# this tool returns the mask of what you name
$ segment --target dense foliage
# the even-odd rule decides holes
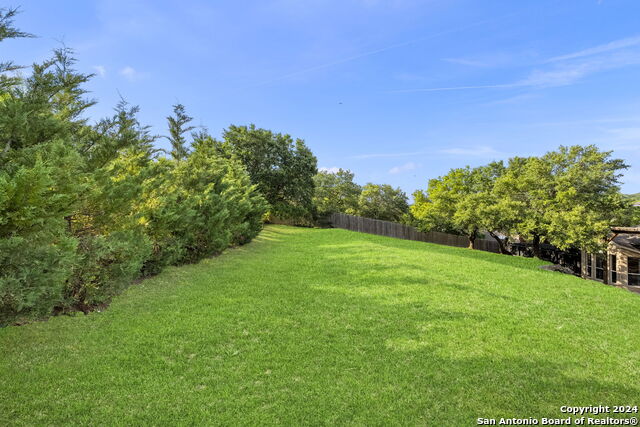
[[[286,220],[294,224],[311,224],[315,215],[313,202],[314,186],[313,176],[317,173],[317,159],[300,138],[295,140],[288,134],[275,133],[269,130],[257,128],[253,125],[249,126],[232,126],[223,132],[223,142],[219,144],[219,151],[228,158],[237,159],[244,165],[252,181],[270,204],[269,217],[281,220]]]
[[[315,191],[313,199],[318,215],[323,216],[336,212],[351,214],[357,214],[358,208],[358,200],[362,191],[362,187],[354,182],[354,174],[348,170],[339,169],[337,172],[321,171],[314,177]]]
[[[409,222],[409,208],[407,196],[400,188],[394,188],[387,184],[380,185],[371,183],[361,186],[353,182],[354,175],[351,171],[340,169],[336,172],[321,171],[314,177],[315,187],[314,202],[319,216],[325,216],[333,212],[337,212],[361,216],[376,219],[400,222]]]
[[[137,119],[138,109],[121,102],[112,116],[90,126],[83,114],[95,102],[85,98],[84,84],[93,76],[75,72],[72,52],[67,48],[55,50],[52,58],[41,64],[35,64],[27,77],[0,75],[0,325],[74,308],[85,310],[106,302],[137,277],[158,272],[167,265],[191,262],[218,253],[230,245],[245,243],[258,233],[268,206],[240,162],[223,155],[211,144],[200,144],[189,151],[185,134],[193,129],[183,106],[174,105],[174,114],[167,118],[172,149],[169,158],[162,157],[154,147],[155,137]],[[0,39],[28,36],[12,27],[16,10],[0,10]],[[4,72],[18,69],[13,63],[6,62],[1,65]]]
[[[358,200],[358,207],[357,212],[360,216],[382,220],[399,222],[405,219],[409,211],[409,207],[406,194],[399,188],[394,188],[390,185],[386,184],[378,185],[379,184],[368,183],[363,187]]]
[[[415,202],[411,209],[423,228],[455,232],[468,236],[472,248],[474,240],[480,231],[486,231],[498,241],[503,249],[504,237],[516,235],[530,241],[535,255],[540,256],[540,244],[546,241],[562,249],[575,247],[598,251],[605,243],[611,225],[628,225],[634,221],[635,212],[621,194],[619,185],[620,171],[627,167],[622,160],[611,158],[611,152],[601,152],[594,146],[573,146],[560,148],[541,157],[511,158],[506,166],[500,162],[477,168],[454,169],[444,176],[430,181],[427,192],[419,191],[414,194]]]

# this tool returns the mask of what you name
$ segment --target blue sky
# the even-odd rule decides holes
[[[515,155],[539,155],[562,144],[594,144],[613,151],[631,165],[624,178],[624,192],[640,192],[640,2],[636,0],[479,1],[475,0],[397,0],[119,1],[23,1],[12,4],[22,9],[17,25],[40,38],[10,41],[0,44],[0,57],[24,64],[43,59],[62,41],[77,51],[79,70],[97,73],[88,87],[100,102],[90,113],[94,119],[110,114],[120,95],[142,108],[141,119],[157,133],[165,133],[165,119],[175,102],[184,103],[197,124],[205,125],[215,137],[230,124],[253,124],[303,138],[318,157],[320,167],[352,169],[359,183],[374,182],[401,186],[408,194],[427,185],[428,179],[446,173],[450,168],[481,164]]]

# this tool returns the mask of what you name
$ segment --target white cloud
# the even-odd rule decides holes
[[[317,170],[320,172],[333,173],[337,173],[340,169],[340,168],[333,166],[335,167],[321,167]]]
[[[106,75],[106,70],[105,66],[101,65],[96,65],[92,67],[94,69],[96,74],[101,77],[105,77]]]
[[[640,49],[636,48],[640,45],[640,35],[615,41],[576,52],[551,58],[543,63],[548,64],[554,64],[551,68],[544,70],[535,70],[526,78],[515,84],[523,86],[544,87],[564,86],[572,84],[591,74],[640,64]]]
[[[523,51],[516,54],[497,51],[475,54],[469,57],[447,57],[441,59],[445,62],[464,66],[482,68],[508,66],[529,64],[533,58],[531,52],[527,51]]]
[[[544,88],[564,86],[570,85],[576,83],[581,79],[591,74],[608,70],[616,69],[640,64],[640,52],[638,53],[622,54],[616,55],[616,54],[572,64],[564,64],[545,70],[533,70],[526,78],[512,83],[485,85],[476,85],[441,87],[412,89],[388,91],[387,93],[402,93],[435,92],[469,90],[478,89],[501,89],[524,88]]]
[[[482,26],[500,21],[513,16],[513,12],[493,19],[479,21],[463,26],[455,27],[437,32],[417,38],[358,53],[346,57],[292,72],[259,83],[253,87],[268,85],[287,79],[309,73],[333,67],[372,56],[381,54],[395,49],[402,48],[432,39],[436,39],[446,35],[453,34],[469,30],[474,27]],[[292,4],[299,4],[304,6],[308,11],[308,2],[295,2]],[[292,0],[286,0],[284,2],[289,4]],[[372,0],[362,0],[366,2]]]
[[[565,86],[573,83],[593,71],[594,64],[584,63],[571,66],[560,67],[556,69],[543,71],[539,70],[535,70],[526,78],[518,82],[518,85],[524,86],[543,87]]]
[[[416,169],[418,166],[413,162],[409,162],[399,166],[397,166],[392,168],[387,172],[390,174],[396,174]]]
[[[129,66],[125,66],[124,68],[120,70],[120,74],[128,80],[131,81],[135,81],[140,79],[146,76],[142,73],[134,69],[133,67]]]
[[[516,104],[539,98],[542,96],[534,93],[524,93],[517,95],[485,103],[484,105],[491,105],[512,104]]]
[[[609,52],[640,45],[640,35],[632,37],[621,39],[615,41],[579,51],[572,53],[551,58],[545,62],[556,62],[585,57]]]
[[[621,52],[600,56],[575,63],[563,64],[548,70],[535,70],[525,79],[517,83],[518,85],[544,88],[545,87],[554,87],[570,85],[589,75],[608,70],[617,69],[640,64],[640,52]]]
[[[483,85],[467,85],[411,89],[391,91],[386,93],[399,93],[432,92],[485,89],[497,89],[528,88],[537,89],[573,85],[589,75],[605,71],[632,66],[640,65],[640,36],[636,36],[619,40],[565,55],[554,57],[542,62],[542,68],[532,70],[525,78],[510,83]],[[462,64],[466,60],[455,60]],[[470,66],[472,61],[466,61]]]
[[[491,147],[485,146],[478,146],[480,147],[464,148],[453,148],[440,150],[442,153],[460,156],[479,157],[489,157],[487,158],[503,157],[503,153],[501,153]]]

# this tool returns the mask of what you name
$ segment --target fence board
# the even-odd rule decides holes
[[[419,241],[439,244],[457,247],[468,247],[468,239],[462,236],[433,231],[429,232],[422,232],[412,227],[402,224],[391,222],[338,213],[333,213],[330,217],[330,222],[333,227],[354,231],[397,238],[401,239]],[[482,239],[478,238],[475,242],[475,248],[479,250],[497,253],[500,252],[497,242],[487,239]]]

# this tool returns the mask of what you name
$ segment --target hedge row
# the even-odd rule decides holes
[[[85,99],[82,86],[91,77],[75,72],[68,50],[59,50],[52,60],[35,66],[29,78],[0,78],[0,325],[46,316],[55,311],[90,308],[107,302],[136,278],[157,273],[165,266],[192,262],[218,253],[230,245],[246,243],[260,231],[268,205],[252,183],[241,162],[220,155],[213,145],[202,142],[185,158],[165,158],[153,148],[154,137],[136,119],[137,110],[121,102],[113,116],[89,126],[82,113],[94,103]]]

